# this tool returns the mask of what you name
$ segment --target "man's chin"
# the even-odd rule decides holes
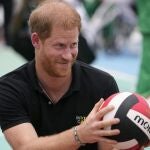
[[[60,77],[65,77],[70,75],[71,73],[70,69],[69,71],[62,71],[55,74],[55,76]]]

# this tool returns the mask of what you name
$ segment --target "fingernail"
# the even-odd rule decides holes
[[[115,119],[117,120],[115,121],[120,122],[120,119],[118,118]]]

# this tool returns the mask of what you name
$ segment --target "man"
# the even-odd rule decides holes
[[[119,123],[119,119],[115,118],[110,120],[104,121],[102,119],[105,114],[113,110],[113,106],[108,106],[102,109],[100,107],[103,101],[100,97],[105,99],[112,94],[118,92],[118,88],[113,77],[106,73],[76,60],[78,52],[78,38],[81,25],[80,15],[68,4],[57,0],[53,1],[48,0],[41,3],[31,14],[29,18],[29,25],[31,33],[31,40],[35,50],[35,59],[14,71],[11,72],[4,76],[0,80],[0,124],[3,132],[7,140],[14,150],[72,150],[76,149],[89,150],[93,150],[100,149],[100,146],[103,146],[105,150],[112,148],[116,141],[108,139],[107,137],[119,134],[120,130],[104,130],[105,127]]]

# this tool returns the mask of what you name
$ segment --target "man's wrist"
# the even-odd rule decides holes
[[[76,126],[74,127],[73,128],[73,135],[76,142],[81,146],[85,146],[86,144],[82,142],[80,138],[78,133],[77,126]]]

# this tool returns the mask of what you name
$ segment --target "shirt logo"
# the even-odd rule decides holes
[[[76,116],[76,118],[77,124],[81,124],[86,118],[85,116]]]

